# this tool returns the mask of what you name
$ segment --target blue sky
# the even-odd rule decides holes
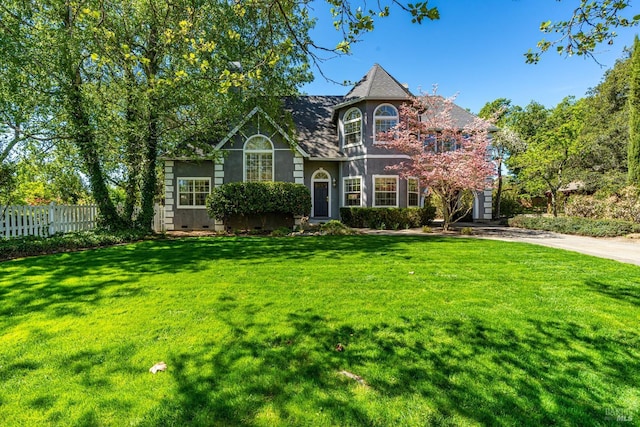
[[[378,63],[402,83],[408,83],[411,91],[416,94],[422,90],[430,93],[434,84],[438,84],[438,94],[445,96],[457,95],[456,104],[477,113],[486,102],[502,97],[511,99],[513,104],[523,106],[534,100],[552,108],[566,96],[583,97],[587,90],[600,82],[605,71],[613,66],[616,59],[622,57],[624,47],[632,45],[634,36],[640,28],[618,29],[619,34],[613,45],[598,46],[595,55],[604,68],[592,60],[577,56],[565,57],[553,52],[544,53],[540,64],[526,65],[523,54],[545,36],[539,29],[540,23],[547,20],[568,19],[579,0],[433,0],[428,3],[440,9],[441,19],[437,21],[425,21],[422,25],[411,24],[409,16],[398,8],[392,9],[391,16],[377,21],[375,31],[364,36],[363,41],[353,47],[352,55],[328,59],[320,65],[327,76],[338,81],[358,81],[374,63]],[[315,10],[318,22],[312,34],[313,39],[320,45],[333,46],[339,41],[339,34],[332,25],[328,7],[323,1],[317,1]],[[309,95],[343,95],[350,89],[326,81],[316,72],[316,80],[301,89]],[[627,10],[625,16],[640,12],[637,6]]]

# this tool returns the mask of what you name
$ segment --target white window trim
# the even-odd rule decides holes
[[[388,103],[384,103],[377,106],[374,111],[373,116],[373,126],[372,124],[373,142],[375,144],[384,144],[387,142],[381,141],[377,141],[376,138],[377,132],[376,127],[377,117],[389,119],[395,118],[397,124],[399,121],[399,116],[398,107]],[[390,106],[395,110],[396,114],[395,116],[376,116],[376,112],[384,106]]]
[[[176,177],[176,209],[207,209],[206,203],[205,205],[182,205],[180,202],[180,191],[179,180],[201,180],[208,181],[209,185],[209,190],[208,194],[211,194],[212,187],[211,184],[211,177]]]
[[[343,177],[342,182],[342,194],[341,207],[363,207],[363,200],[364,202],[363,193],[363,181],[362,176],[346,176],[348,177]],[[354,180],[357,179],[360,181],[360,205],[347,205],[346,202],[345,197],[347,193],[346,190],[346,185],[345,180]]]
[[[414,177],[407,177],[406,182],[407,180],[407,207],[420,207],[420,183],[418,178]],[[413,192],[409,191],[409,182],[410,180],[414,180],[418,182],[418,187],[416,192]],[[417,205],[410,205],[409,202],[410,197],[408,196],[412,193],[417,194]]]
[[[315,218],[315,189],[314,182],[328,182],[328,213],[327,217],[331,217],[332,184],[332,178],[330,173],[326,169],[320,168],[314,172],[311,179],[312,212]],[[317,179],[316,176],[319,173],[324,173],[329,177],[325,179],[323,178]]]
[[[372,203],[372,207],[388,208],[399,207],[399,179],[398,175],[372,175],[372,194],[373,198]],[[391,178],[395,179],[396,183],[396,190],[395,205],[391,205],[377,206],[375,202],[376,202],[376,188],[375,184],[377,178]]]
[[[363,121],[364,116],[362,112],[359,108],[354,107],[346,111],[344,115],[343,114],[343,119],[341,124],[342,128],[342,132],[343,148],[349,148],[363,145],[363,137],[364,119]],[[344,118],[345,117],[354,110],[356,110],[361,114],[359,119],[360,123],[360,129],[359,142],[356,143],[346,144],[346,136],[345,125],[348,123],[355,122],[356,120],[345,121]]]
[[[243,182],[247,182],[246,155],[246,145],[253,139],[259,137],[265,138],[269,142],[271,146],[271,150],[250,150],[249,153],[265,154],[269,153],[272,155],[271,170],[271,182],[275,181],[275,153],[274,144],[268,136],[261,134],[255,134],[248,138],[245,142],[243,146],[242,152],[243,162]],[[268,181],[259,181],[262,182],[270,182]]]

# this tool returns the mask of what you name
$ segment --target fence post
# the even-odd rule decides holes
[[[50,236],[54,235],[56,231],[55,226],[55,202],[51,202],[49,205],[49,213],[48,220],[49,224],[48,235]]]

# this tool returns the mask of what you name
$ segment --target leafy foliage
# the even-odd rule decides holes
[[[556,22],[548,21],[541,23],[540,30],[548,34],[557,34],[559,38],[549,41],[544,39],[537,43],[538,52],[528,51],[525,55],[527,63],[538,63],[541,54],[554,47],[557,53],[569,56],[573,55],[594,57],[594,50],[601,43],[613,44],[617,34],[615,29],[619,27],[631,27],[640,24],[640,15],[628,16],[622,14],[631,6],[631,0],[580,0],[579,4],[574,11],[572,15],[568,20]]]
[[[630,186],[606,197],[599,197],[587,195],[571,195],[565,206],[565,214],[572,216],[576,216],[597,219],[618,219],[640,223],[640,192],[637,187]]]
[[[252,215],[268,213],[277,213],[306,216],[311,212],[311,195],[309,190],[305,185],[286,182],[234,182],[215,187],[207,200],[207,209],[210,217],[223,220],[231,215]]]
[[[628,182],[633,185],[640,185],[640,40],[636,34],[631,61],[631,69],[629,99],[629,135],[628,158]]]
[[[517,216],[508,220],[510,226],[537,230],[550,231],[567,234],[572,234],[596,237],[610,237],[623,236],[632,233],[640,233],[640,224],[628,221],[616,220],[593,219],[576,217],[555,217],[533,216]]]
[[[435,208],[430,204],[421,208],[375,208],[353,207],[344,207],[340,209],[341,220],[348,226],[356,228],[391,229],[396,229],[415,228],[431,224],[435,216]]]
[[[580,101],[576,102],[571,98],[566,98],[552,110],[541,108],[536,104],[532,104],[526,109],[518,114],[514,123],[525,143],[523,149],[509,158],[508,164],[514,171],[519,179],[532,194],[538,194],[550,193],[554,217],[558,212],[558,205],[557,201],[559,190],[570,182],[576,176],[575,167],[582,153],[582,147],[578,138],[583,125],[584,103]]]
[[[613,68],[607,71],[599,84],[588,92],[587,96],[584,100],[584,124],[579,139],[583,149],[577,164],[579,168],[579,180],[583,182],[586,190],[591,191],[598,190],[612,185],[616,187],[624,186],[626,182],[627,168],[627,155],[629,144],[629,82],[631,70],[631,61],[627,55],[617,61]]]

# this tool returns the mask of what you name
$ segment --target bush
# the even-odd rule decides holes
[[[435,208],[430,205],[420,208],[373,208],[351,207],[340,208],[340,212],[342,220],[347,226],[355,228],[372,228],[376,229],[385,228],[395,229],[410,228],[415,228],[431,224],[435,216]]]
[[[283,237],[288,236],[291,234],[291,230],[289,228],[283,227],[281,227],[277,229],[272,231],[271,234],[272,237]]]
[[[524,213],[525,208],[520,199],[519,195],[512,192],[506,192],[506,191],[502,193],[500,203],[500,216],[510,218],[520,214]],[[496,210],[497,200],[494,195],[493,203],[494,213]]]
[[[321,225],[320,229],[323,234],[332,235],[348,235],[355,234],[355,231],[345,225],[341,222],[336,220],[333,220]]]
[[[85,231],[72,233],[58,234],[48,237],[40,237],[32,236],[8,239],[4,240],[0,239],[0,261],[5,260],[22,257],[55,253],[108,246],[142,240],[150,235],[149,233],[136,229],[113,232],[102,230]]]
[[[214,188],[212,192],[207,199],[207,210],[210,217],[223,220],[233,215],[243,215],[248,216],[269,213],[274,213],[307,216],[311,210],[311,197],[310,192],[304,185],[286,182],[233,182]]]
[[[580,217],[558,217],[526,216],[517,216],[509,220],[509,226],[531,229],[550,231],[567,234],[572,234],[595,237],[610,237],[623,236],[632,233],[636,233],[640,232],[640,225],[629,221],[615,220],[579,218]]]
[[[624,188],[613,194],[603,197],[599,197],[583,195],[572,195],[569,199],[565,206],[565,213],[570,216],[598,219],[616,219],[640,223],[640,192],[637,187],[630,186]]]

